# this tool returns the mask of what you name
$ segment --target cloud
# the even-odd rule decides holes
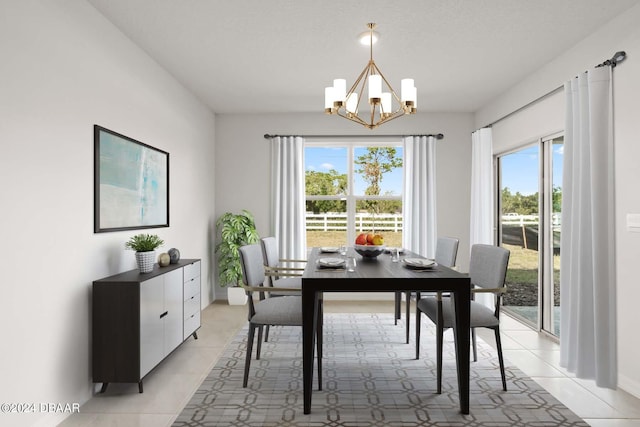
[[[333,164],[329,163],[325,163],[321,164],[321,166],[322,169],[330,170],[335,168]]]

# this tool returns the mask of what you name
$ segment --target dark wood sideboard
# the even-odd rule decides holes
[[[156,263],[152,272],[142,274],[136,269],[93,281],[92,304],[92,368],[93,382],[102,384],[101,392],[105,391],[109,383],[123,383],[138,382],[139,393],[143,392],[142,379],[167,356],[192,335],[197,340],[197,331],[200,327],[201,285],[199,259],[185,259],[161,268]]]

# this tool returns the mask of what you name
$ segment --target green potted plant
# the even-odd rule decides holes
[[[246,293],[240,285],[242,274],[240,262],[239,248],[244,245],[258,243],[259,237],[255,225],[255,221],[253,216],[248,210],[244,210],[238,214],[228,212],[219,217],[216,223],[216,227],[219,233],[220,239],[215,250],[218,255],[218,276],[220,286],[224,287],[229,286],[228,293],[229,304],[244,304],[247,298]]]
[[[125,243],[125,248],[136,251],[136,260],[141,274],[142,273],[148,273],[152,271],[155,260],[155,249],[163,245],[165,242],[156,235],[146,234],[139,234],[130,238],[130,240]]]

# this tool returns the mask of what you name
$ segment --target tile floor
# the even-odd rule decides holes
[[[80,413],[74,414],[61,423],[61,427],[151,427],[170,426],[213,366],[227,343],[246,322],[246,306],[230,306],[223,302],[216,302],[202,311],[202,326],[198,333],[199,340],[189,339],[144,379],[144,393],[138,394],[136,384],[111,384],[104,395],[97,394],[81,407]],[[592,382],[576,379],[559,366],[559,346],[555,343],[505,315],[502,321],[502,339],[505,358],[548,390],[563,403],[593,427],[640,427],[640,400],[624,392],[597,388]],[[393,301],[351,302],[325,300],[325,312],[393,312]],[[493,332],[478,334],[489,344],[494,345]]]

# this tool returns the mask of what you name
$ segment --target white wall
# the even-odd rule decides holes
[[[95,279],[135,268],[134,254],[122,245],[135,232],[93,233],[93,124],[98,124],[170,152],[170,228],[151,229],[167,241],[164,249],[177,246],[185,258],[203,258],[203,306],[210,302],[209,269],[209,233],[214,207],[214,116],[150,58],[127,39],[87,3],[79,0],[11,0],[0,2],[0,147],[0,203],[0,258],[3,262],[0,304],[2,347],[0,354],[0,402],[32,403],[83,403],[91,397],[94,389],[91,379],[91,283]],[[65,414],[0,414],[0,425],[55,425]]]
[[[629,232],[626,227],[626,214],[631,213],[640,213],[640,200],[638,196],[640,145],[637,140],[640,133],[640,63],[638,53],[640,49],[640,4],[615,19],[557,59],[544,66],[520,84],[476,114],[476,125],[481,126],[491,122],[559,86],[579,73],[611,57],[616,51],[623,50],[628,54],[627,60],[614,69],[614,106],[616,209],[616,239],[618,378],[620,387],[640,397],[640,343],[637,337],[637,313],[640,296],[637,265],[640,258],[640,234]],[[535,122],[547,121],[542,116],[547,113],[540,111],[529,118]],[[535,138],[534,132],[529,123],[530,137]],[[499,145],[515,142],[499,141]],[[521,139],[526,140],[527,136],[520,133]],[[520,120],[514,116],[510,121]]]
[[[469,236],[471,136],[473,120],[472,114],[420,114],[399,118],[372,131],[344,119],[320,112],[316,114],[216,115],[216,160],[215,164],[216,184],[216,217],[228,211],[238,212],[243,209],[249,209],[256,217],[256,225],[261,236],[271,234],[270,199],[270,146],[263,134],[296,135],[366,135],[443,133],[445,138],[437,142],[437,198],[438,234],[460,237],[460,247],[458,263],[463,271],[468,268]],[[225,289],[215,288],[218,298],[225,298]]]

